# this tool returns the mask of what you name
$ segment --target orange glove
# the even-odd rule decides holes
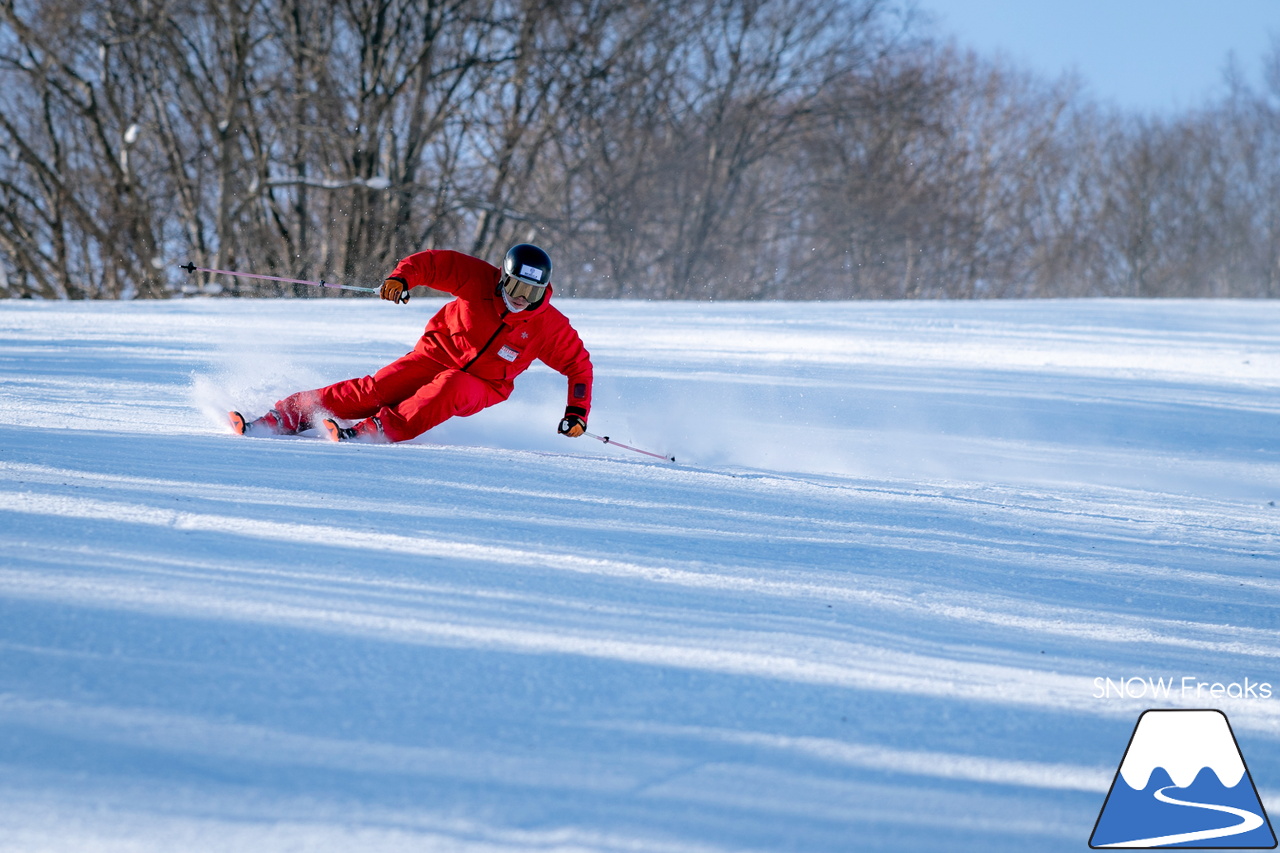
[[[565,415],[559,425],[558,430],[559,433],[568,437],[579,437],[584,434],[586,427],[586,421],[575,411],[567,410]]]
[[[382,299],[399,303],[407,303],[409,300],[409,287],[405,282],[399,279],[389,278],[384,281],[380,291],[380,295]]]

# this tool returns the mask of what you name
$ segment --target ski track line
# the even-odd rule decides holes
[[[179,613],[200,617],[278,625],[413,644],[481,648],[524,654],[564,654],[648,666],[705,671],[855,690],[871,690],[1034,707],[1068,708],[1103,716],[1127,715],[1127,710],[1118,703],[1101,703],[1091,698],[1091,679],[1002,665],[969,663],[889,650],[864,644],[770,635],[719,632],[709,637],[673,636],[615,636],[604,632],[566,631],[563,626],[512,625],[509,616],[501,624],[453,621],[443,614],[387,609],[340,609],[332,600],[290,601],[235,598],[223,590],[207,591],[167,589],[88,578],[47,577],[40,572],[0,571],[0,588],[10,594],[64,601],[75,600],[141,612]]]
[[[1123,703],[1104,703],[1092,698],[1092,679],[1003,665],[972,663],[887,650],[863,644],[772,635],[740,636],[743,632],[719,632],[710,636],[619,636],[602,632],[566,631],[563,626],[520,626],[503,617],[500,624],[463,623],[440,614],[389,608],[359,610],[338,608],[332,600],[290,601],[237,598],[216,587],[210,592],[168,589],[89,578],[50,577],[42,572],[0,571],[0,588],[12,594],[144,612],[160,611],[199,618],[242,621],[413,644],[488,649],[523,654],[564,654],[645,666],[701,671],[862,691],[866,690],[1087,714],[1102,717],[1127,717],[1131,709]],[[1277,730],[1279,710],[1249,708],[1248,726],[1271,733]]]
[[[589,767],[596,782],[624,791],[634,774],[610,769],[605,762],[582,757],[572,766],[560,766],[551,779],[543,762],[506,753],[486,752],[478,763],[471,753],[445,747],[431,747],[300,734],[260,725],[220,721],[194,715],[139,708],[78,705],[64,700],[30,699],[0,692],[0,720],[46,730],[80,732],[92,731],[96,739],[124,745],[137,744],[188,754],[285,766],[300,766],[364,773],[419,775],[448,775],[461,779],[490,782],[525,777],[547,784],[572,786]],[[767,733],[689,726],[603,723],[590,728],[634,734],[714,741],[802,756],[808,760],[887,772],[998,785],[1010,785],[1101,794],[1112,777],[1109,769],[867,745],[829,738],[784,736]]]
[[[276,541],[315,543],[449,560],[468,560],[674,585],[710,591],[747,593],[777,597],[851,601],[897,612],[909,611],[967,621],[1116,643],[1145,643],[1264,658],[1280,658],[1280,644],[1263,642],[1252,644],[1197,639],[1196,634],[1239,630],[1233,626],[1176,623],[1167,627],[1183,631],[1178,636],[1135,627],[1119,627],[1094,621],[1073,624],[1070,613],[1039,617],[997,613],[965,604],[922,603],[900,595],[854,590],[834,585],[743,577],[577,555],[371,531],[358,531],[326,525],[291,523],[187,512],[127,503],[19,492],[13,495],[2,511],[148,525],[186,531],[229,534]]]
[[[693,726],[678,726],[655,724],[606,724],[605,728],[688,738],[705,739],[802,755],[811,759],[858,768],[991,784],[1004,784],[1047,789],[1079,791],[1096,794],[1105,792],[1114,772],[1108,767],[1092,768],[1076,765],[1002,759],[933,751],[908,750],[854,743],[837,739],[806,736],[790,736]]]

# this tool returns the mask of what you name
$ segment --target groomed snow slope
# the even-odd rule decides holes
[[[1082,851],[1140,711],[1150,707],[1215,707],[1226,711],[1265,804],[1276,808],[1280,779],[1280,304],[1267,302],[1129,302],[713,304],[560,301],[592,351],[598,372],[592,431],[678,457],[675,466],[553,432],[564,402],[564,378],[540,367],[523,376],[510,402],[401,446],[337,445],[312,439],[236,439],[221,422],[232,404],[257,414],[284,393],[366,373],[408,350],[440,301],[417,298],[407,307],[370,299],[71,304],[0,302],[0,849],[6,851],[980,851]],[[1272,684],[1272,697],[1099,696],[1096,679],[1187,678],[1194,684]]]

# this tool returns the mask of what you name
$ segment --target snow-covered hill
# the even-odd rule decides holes
[[[564,401],[563,377],[541,368],[524,375],[509,403],[397,447],[231,437],[221,419],[232,404],[256,414],[284,393],[368,372],[408,350],[437,301],[416,298],[409,307],[368,300],[65,304],[0,302],[0,851],[868,851],[1081,851],[1142,709],[1209,706],[1226,711],[1266,806],[1280,798],[1280,303],[1261,302],[1124,302],[710,304],[561,301],[595,356],[598,383],[591,430],[680,460],[675,466],[553,431]]]

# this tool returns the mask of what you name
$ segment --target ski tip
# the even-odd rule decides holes
[[[240,413],[236,411],[230,411],[228,414],[228,420],[232,430],[235,434],[243,436],[246,430],[246,422],[244,416]]]
[[[328,418],[323,420],[322,427],[324,431],[324,435],[329,441],[338,442],[341,440],[341,428],[334,419]]]

